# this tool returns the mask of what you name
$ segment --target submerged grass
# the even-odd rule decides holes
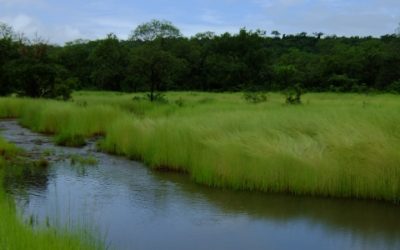
[[[302,105],[293,106],[284,104],[284,97],[274,93],[268,94],[268,102],[258,104],[248,103],[242,99],[242,94],[218,94],[190,92],[167,94],[169,104],[153,104],[143,100],[133,100],[134,95],[102,92],[79,92],[74,94],[74,102],[62,102],[9,98],[0,99],[0,117],[18,117],[23,125],[40,132],[55,134],[56,138],[65,135],[69,138],[76,136],[85,138],[97,135],[105,136],[100,146],[103,150],[143,161],[152,167],[187,172],[196,181],[207,185],[237,189],[292,193],[296,194],[374,199],[400,202],[400,123],[400,97],[393,95],[321,94],[309,94],[304,96]]]
[[[21,222],[15,210],[15,207],[11,199],[5,193],[3,189],[3,180],[4,174],[12,168],[17,167],[13,165],[13,160],[21,151],[13,145],[4,141],[0,136],[0,219],[0,249],[9,250],[23,250],[27,249],[36,250],[52,250],[56,249],[63,250],[72,250],[103,249],[101,245],[95,240],[91,239],[90,235],[83,230],[72,233],[70,231],[51,228],[48,227],[39,229],[34,229],[30,226]]]
[[[91,166],[96,165],[98,164],[98,160],[93,156],[91,155],[87,156],[77,155],[71,155],[70,157],[70,161],[72,165],[76,165],[77,164],[83,166]]]

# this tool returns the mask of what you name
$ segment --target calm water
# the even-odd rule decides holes
[[[107,243],[113,249],[306,249],[400,249],[400,206],[380,202],[322,199],[230,191],[213,189],[192,183],[188,177],[180,174],[154,172],[140,163],[96,152],[93,143],[82,149],[55,147],[50,138],[36,134],[22,128],[14,121],[0,121],[0,127],[3,137],[32,153],[32,157],[37,157],[40,153],[51,150],[53,155],[48,157],[53,162],[50,168],[34,173],[30,173],[20,179],[7,178],[7,187],[15,196],[18,208],[26,218],[33,215],[42,223],[47,220],[52,224],[66,223],[90,225],[96,228],[97,233],[104,236]],[[83,167],[71,165],[68,156],[74,154],[91,155],[97,158],[99,162],[96,166]]]

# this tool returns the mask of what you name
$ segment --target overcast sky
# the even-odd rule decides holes
[[[299,33],[303,31],[310,33],[320,31],[329,34],[345,35],[378,36],[394,32],[400,21],[400,0],[144,0],[9,0],[0,0],[0,21],[10,24],[18,31],[22,32],[31,37],[36,33],[54,43],[62,43],[79,38],[89,39],[102,38],[108,33],[112,32],[122,39],[126,39],[131,31],[139,24],[154,19],[162,19],[171,21],[181,30],[184,35],[191,36],[198,32],[211,31],[218,33],[225,32],[236,32],[242,27],[265,30],[269,33],[273,30],[278,30],[282,33]]]

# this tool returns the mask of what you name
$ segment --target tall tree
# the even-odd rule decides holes
[[[70,76],[79,79],[79,84],[75,87],[82,88],[94,88],[94,85],[92,81],[91,75],[94,68],[91,61],[90,62],[89,57],[94,49],[98,44],[98,42],[91,42],[84,40],[74,40],[76,41],[66,43],[66,45],[59,50],[57,55],[55,56],[58,63],[62,64],[70,73]]]
[[[279,31],[275,30],[271,32],[271,35],[275,36],[273,37],[277,39],[278,38],[280,38],[280,34],[281,35]]]
[[[131,40],[142,41],[152,41],[158,38],[177,38],[182,36],[178,28],[174,26],[171,22],[168,21],[152,20],[150,22],[144,23],[138,26],[131,34],[129,39]]]
[[[176,79],[179,75],[180,71],[183,67],[183,62],[170,53],[161,49],[157,44],[149,43],[134,49],[131,54],[130,61],[130,69],[134,74],[134,79],[132,79],[132,84],[145,86],[149,92],[149,97],[150,101],[155,101],[157,96],[157,92],[167,89],[169,85],[173,84]]]
[[[92,69],[91,78],[96,87],[100,89],[110,90],[117,91],[121,90],[121,85],[125,77],[126,73],[125,73],[127,62],[127,53],[122,46],[115,34],[108,34],[106,39],[100,41],[94,49],[89,57],[89,61],[92,65]]]
[[[16,37],[14,31],[12,27],[4,23],[0,23],[0,95],[6,95],[13,91],[14,86],[13,86],[12,82],[7,79],[7,72],[6,65],[10,63],[14,59],[18,58],[18,45],[12,40]]]

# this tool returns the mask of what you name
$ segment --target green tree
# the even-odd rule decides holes
[[[15,35],[14,31],[13,31],[12,27],[4,23],[0,23],[0,96],[10,94],[15,86],[13,86],[12,82],[8,80],[6,76],[7,74],[7,64],[19,57],[18,50],[18,44],[14,41]]]
[[[1,22],[0,23],[0,39],[7,39],[11,40],[15,39],[16,34],[15,33],[12,27],[12,26],[9,25],[5,23]]]
[[[275,36],[273,37],[277,39],[280,38],[280,34],[281,35],[279,31],[275,30],[271,32],[271,35]]]
[[[296,79],[298,75],[298,71],[294,65],[275,65],[273,69],[274,78],[276,82],[275,89],[285,90],[292,87],[297,83],[298,79]]]
[[[144,23],[138,26],[131,34],[129,39],[131,40],[142,41],[152,41],[158,38],[177,38],[182,36],[178,28],[174,26],[171,22],[168,21],[152,20],[150,22]]]
[[[3,80],[9,85],[13,86],[12,91],[22,96],[49,98],[56,98],[60,96],[65,99],[69,97],[70,90],[65,89],[72,87],[65,83],[65,81],[68,77],[68,72],[63,66],[55,63],[50,56],[49,51],[54,47],[47,44],[45,41],[38,36],[34,41],[24,44],[18,42],[14,42],[14,45],[18,46],[18,55],[5,63],[2,68],[4,73]]]
[[[97,46],[98,42],[91,42],[84,40],[74,40],[76,41],[66,43],[64,47],[60,48],[56,56],[55,55],[57,63],[62,64],[69,72],[71,77],[79,79],[75,87],[79,89],[86,88],[95,88],[95,84],[93,84],[91,76],[93,71],[95,68],[95,64],[89,60],[89,57],[96,46]]]
[[[317,39],[321,39],[324,34],[323,32],[314,32],[313,34]]]
[[[167,89],[178,77],[184,63],[169,52],[163,50],[156,44],[149,43],[136,48],[132,51],[130,59],[130,70],[135,73],[132,80],[132,84],[143,86],[149,91],[149,98],[152,102],[156,100],[159,92]]]
[[[121,85],[126,75],[126,67],[128,59],[127,56],[127,52],[122,46],[118,39],[113,33],[107,35],[106,39],[100,41],[91,53],[88,59],[92,66],[91,79],[96,87],[96,88],[100,89],[111,90],[116,91],[121,90]]]

